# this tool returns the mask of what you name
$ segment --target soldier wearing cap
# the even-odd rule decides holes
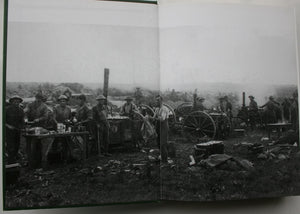
[[[96,124],[95,139],[97,139],[98,142],[99,140],[101,145],[100,145],[103,149],[103,154],[106,156],[110,156],[109,152],[108,154],[109,142],[109,124],[107,118],[107,109],[105,105],[106,99],[103,95],[99,95],[96,99],[98,101],[97,105],[92,108],[92,112],[93,120]]]
[[[35,97],[35,101],[29,104],[25,112],[25,114],[28,119],[28,121],[30,121],[34,122],[34,125],[37,126],[43,127],[45,128],[48,117],[49,112],[48,108],[44,103],[43,101],[45,98],[41,92],[37,93]]]
[[[167,147],[168,139],[168,133],[169,127],[168,123],[169,111],[167,107],[163,105],[163,101],[162,103],[163,98],[159,95],[157,95],[156,98],[156,103],[158,108],[157,108],[153,117],[153,119],[156,121],[155,126],[156,124],[157,140],[158,148],[160,149],[161,155],[161,159],[163,163],[167,163],[168,157],[168,151]]]
[[[14,163],[17,159],[17,155],[19,150],[20,144],[21,129],[24,127],[24,112],[22,108],[21,109],[20,104],[23,100],[22,98],[17,95],[13,95],[9,100],[10,105],[6,107],[5,112],[5,128],[6,126],[5,139],[7,148],[8,156],[8,163]]]
[[[249,111],[249,121],[252,131],[256,125],[256,117],[257,119],[259,115],[258,114],[258,106],[254,96],[250,95],[249,97],[250,101],[248,109]]]
[[[137,109],[136,105],[132,102],[133,100],[134,99],[130,97],[126,97],[125,101],[126,101],[124,105],[122,106],[121,110],[120,115],[125,116],[131,117],[133,116],[133,112],[137,110]]]
[[[266,122],[269,123],[276,123],[278,121],[277,116],[277,110],[279,107],[279,103],[275,101],[273,96],[270,96],[268,102],[264,104],[264,105],[260,107],[262,108],[266,108],[265,111]]]
[[[58,123],[64,123],[71,119],[71,109],[67,104],[68,99],[67,96],[63,95],[60,95],[58,99],[59,103],[59,104],[55,106],[53,110],[54,118],[57,124]]]

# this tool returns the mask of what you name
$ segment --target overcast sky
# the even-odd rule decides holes
[[[159,85],[158,33],[158,22],[157,5],[115,2],[104,2],[92,0],[9,0],[8,49],[7,81],[68,82],[103,82],[103,68],[110,68],[110,83],[123,84],[131,84],[135,86],[144,86],[157,89]]]
[[[177,86],[205,82],[228,82],[248,84],[256,83],[263,84],[297,84],[297,70],[296,51],[295,24],[294,9],[291,7],[251,5],[247,4],[222,4],[200,3],[194,2],[185,3],[182,1],[178,3],[161,4],[159,8],[160,26],[160,30],[161,84],[162,88],[181,88]]]
[[[297,77],[295,26],[294,11],[292,7],[283,6],[283,1],[279,4],[269,1],[268,5],[253,5],[240,3],[236,0],[232,0],[236,4],[215,4],[204,1],[197,2],[193,0],[177,2],[165,0],[159,7],[159,20],[160,28],[158,33],[158,14],[157,5],[98,1],[92,0],[9,0],[8,50],[7,81],[67,82],[103,82],[103,69],[106,67],[111,69],[110,83],[123,84],[131,84],[135,86],[145,86],[151,88],[158,88],[160,82],[161,89],[175,88],[179,85],[194,85],[203,82],[229,82],[250,84],[254,83],[265,84],[297,84]]]

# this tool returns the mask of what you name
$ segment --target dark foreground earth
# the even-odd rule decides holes
[[[15,184],[5,186],[5,209],[41,208],[44,207],[63,207],[121,203],[148,201],[157,201],[160,196],[160,187],[158,151],[149,152],[149,150],[121,149],[112,151],[112,157],[92,157],[84,162],[78,161],[66,164],[59,162],[50,164],[48,170],[38,169],[30,169],[26,166],[22,166],[20,180]],[[148,156],[153,153],[152,158],[150,161]]]
[[[171,159],[169,164],[160,166],[158,158],[159,153],[155,148],[155,142],[140,149],[114,150],[112,157],[92,157],[84,162],[78,161],[66,164],[60,163],[51,163],[48,170],[36,169],[29,169],[26,165],[26,159],[22,164],[20,180],[15,184],[5,186],[5,209],[12,209],[93,205],[142,201],[156,201],[160,198],[166,200],[189,201],[236,200],[251,198],[276,197],[300,194],[300,157],[299,148],[288,136],[294,133],[286,132],[284,138],[278,144],[272,139],[261,139],[266,136],[266,132],[257,130],[253,132],[247,132],[242,136],[232,136],[224,141],[225,149],[224,153],[233,157],[235,161],[228,161],[215,167],[210,167],[203,164],[203,160],[194,155],[194,146],[179,135],[172,134],[169,139],[174,143],[176,151],[176,157]],[[249,145],[256,143],[260,145],[260,150],[250,150]],[[241,160],[247,160],[248,166],[244,167],[237,163]],[[190,154],[195,157],[196,163],[191,165]],[[162,195],[160,190],[162,186]]]
[[[161,172],[162,178],[162,189],[163,199],[167,200],[190,201],[238,200],[243,199],[279,197],[289,195],[295,195],[300,194],[300,150],[293,140],[300,138],[294,133],[285,132],[278,142],[275,137],[276,133],[273,134],[273,139],[261,139],[267,136],[266,132],[262,130],[260,131],[248,131],[245,136],[231,137],[224,141],[225,149],[224,153],[233,157],[236,161],[225,162],[216,167],[209,167],[196,157],[196,164],[189,166],[190,160],[189,156],[194,154],[193,146],[184,140],[173,139],[177,148],[177,156],[173,167],[164,167]],[[252,165],[243,167],[236,163],[241,160],[245,160]],[[248,148],[251,143],[260,145],[260,150],[252,150]]]

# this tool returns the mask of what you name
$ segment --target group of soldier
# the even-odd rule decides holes
[[[112,155],[108,152],[109,144],[109,133],[110,125],[107,118],[108,114],[107,101],[106,97],[100,95],[96,98],[97,104],[90,109],[87,104],[87,98],[83,93],[78,97],[79,103],[74,114],[71,109],[67,104],[69,99],[66,95],[60,95],[58,98],[58,104],[51,109],[45,102],[45,96],[41,93],[37,93],[33,102],[29,104],[23,109],[21,106],[23,99],[17,95],[11,97],[5,111],[5,122],[6,130],[5,134],[6,144],[6,148],[8,156],[8,163],[12,163],[16,161],[18,157],[18,153],[20,145],[20,141],[21,131],[24,130],[25,124],[30,124],[34,127],[41,127],[47,130],[56,130],[58,123],[71,123],[75,126],[80,126],[90,132],[91,139],[92,139],[96,142],[100,142],[102,155],[107,156]],[[158,136],[157,141],[159,148],[162,148],[162,160],[167,161],[167,152],[166,147],[168,135],[168,110],[162,104],[162,97],[157,95],[156,99],[158,107],[154,116],[150,118],[154,122]],[[138,110],[131,97],[127,97],[125,103],[121,108],[120,115],[132,118],[134,111]],[[136,141],[136,134],[132,132],[133,141]],[[137,131],[133,124],[132,131]]]
[[[247,115],[251,128],[253,129],[258,121],[259,115],[259,108],[264,109],[263,122],[266,123],[276,123],[280,121],[290,122],[295,130],[297,130],[298,124],[298,93],[294,92],[292,98],[284,98],[282,103],[277,102],[273,96],[270,96],[268,101],[263,105],[259,107],[256,101],[255,102],[255,97],[251,95],[249,97],[249,104],[247,107]],[[233,116],[232,109],[232,104],[229,100],[228,96],[224,96],[219,98],[219,103],[217,109],[218,113],[219,112],[227,113],[226,114],[231,121]],[[195,111],[202,111],[207,110],[204,105],[205,98],[201,97],[196,97],[194,102],[193,109]]]

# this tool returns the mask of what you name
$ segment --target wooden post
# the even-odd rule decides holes
[[[109,70],[110,69],[106,68],[104,70],[104,83],[103,90],[103,94],[107,99],[108,94],[108,90],[109,78]]]

